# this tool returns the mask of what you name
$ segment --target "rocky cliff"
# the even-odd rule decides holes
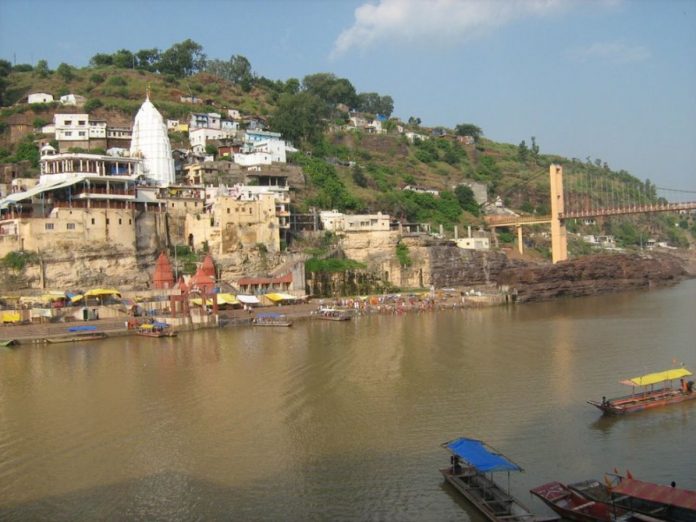
[[[576,297],[621,291],[642,289],[658,286],[674,284],[686,277],[687,273],[679,259],[669,254],[652,253],[648,254],[613,254],[589,256],[553,265],[543,265],[507,268],[500,273],[497,283],[509,285],[517,290],[518,302],[545,300],[565,296]]]

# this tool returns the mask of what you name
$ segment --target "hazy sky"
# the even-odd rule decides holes
[[[256,74],[280,80],[318,72],[330,72],[349,79],[359,92],[374,91],[394,97],[396,115],[404,119],[418,115],[427,126],[452,126],[464,122],[478,124],[489,139],[516,144],[535,135],[542,152],[606,161],[614,169],[624,169],[642,179],[649,178],[659,186],[696,190],[696,0],[533,0],[525,1],[437,0],[315,0],[235,1],[64,0],[60,1],[0,0],[0,57],[19,63],[32,63],[45,58],[53,69],[61,62],[83,67],[95,53],[121,49],[166,48],[189,37],[202,45],[209,58],[227,59],[235,53],[248,57]]]

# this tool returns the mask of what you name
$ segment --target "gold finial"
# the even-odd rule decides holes
[[[146,91],[146,97],[148,101],[150,97],[150,84],[148,81]]]

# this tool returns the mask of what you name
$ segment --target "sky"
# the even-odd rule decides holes
[[[412,115],[421,118],[423,125],[453,127],[460,123],[475,123],[493,141],[517,144],[534,136],[543,153],[607,162],[613,170],[623,169],[642,180],[649,179],[660,187],[696,190],[696,0],[232,0],[166,1],[145,0],[0,0],[0,57],[16,63],[31,63],[45,58],[53,69],[62,62],[85,67],[95,53],[168,47],[189,38],[202,45],[208,58],[226,59],[238,53],[248,58],[256,74],[272,79],[300,78],[318,72],[330,72],[350,80],[358,92],[376,92],[394,97],[394,115],[406,120]]]

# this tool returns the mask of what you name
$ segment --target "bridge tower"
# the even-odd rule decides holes
[[[565,213],[564,205],[563,184],[563,170],[561,165],[551,164],[550,169],[551,222],[552,260],[554,264],[568,259],[567,244],[567,233],[564,221],[559,217]]]

